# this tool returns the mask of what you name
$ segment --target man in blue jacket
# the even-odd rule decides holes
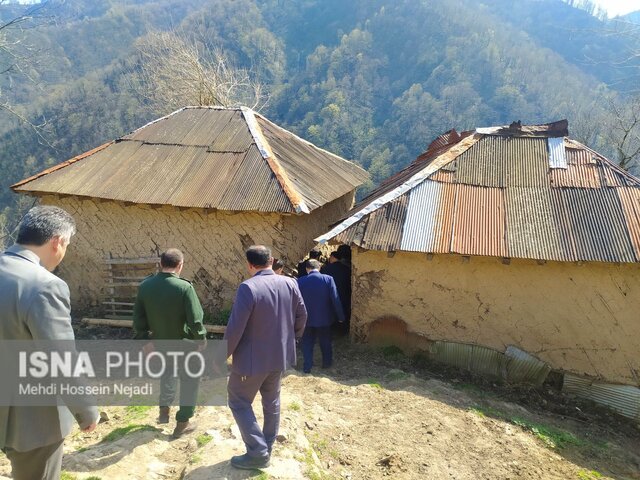
[[[238,289],[225,334],[229,356],[232,356],[232,365],[228,383],[228,402],[240,431],[247,450],[246,454],[232,457],[231,462],[232,466],[243,469],[266,468],[269,464],[272,447],[278,432],[280,416],[280,389],[282,373],[296,362],[296,339],[302,337],[307,316],[304,303],[295,279],[275,274],[271,267],[273,259],[270,250],[263,246],[252,246],[246,252],[247,265],[251,278],[243,282]],[[261,394],[264,419],[263,429],[258,424],[251,405],[259,390]]]
[[[303,368],[304,373],[310,373],[313,363],[313,353],[316,337],[319,341],[322,357],[322,368],[330,368],[332,361],[331,326],[335,321],[344,322],[345,318],[343,309],[334,280],[331,276],[320,273],[321,264],[318,260],[307,260],[307,275],[297,280],[308,312],[308,317],[302,341],[302,348],[304,361]]]

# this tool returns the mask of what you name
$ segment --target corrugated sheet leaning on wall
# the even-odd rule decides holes
[[[566,126],[557,128],[563,122],[541,126],[480,129],[470,137],[469,131],[457,136],[449,132],[436,140],[429,150],[408,167],[383,184],[353,210],[342,224],[318,239],[321,243],[332,240],[374,250],[393,250],[562,261],[640,262],[640,181],[587,147],[567,137]],[[466,148],[452,156],[452,151],[466,142]]]
[[[507,381],[511,383],[524,383],[536,385],[541,385],[551,370],[549,365],[533,356],[513,346],[508,346],[504,353],[493,349],[477,345],[442,341],[436,341],[431,344],[428,352],[429,356],[436,361],[456,366],[460,368]]]
[[[607,384],[600,382],[596,382],[568,373],[564,373],[563,391],[577,396],[581,398],[587,399],[606,406],[627,417],[636,420],[640,425],[640,388],[631,386]]]

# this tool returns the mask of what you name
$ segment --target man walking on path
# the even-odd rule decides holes
[[[304,373],[310,373],[313,363],[313,353],[316,337],[319,341],[322,355],[322,368],[329,368],[332,364],[331,326],[335,321],[344,322],[345,316],[335,283],[331,276],[320,273],[321,264],[316,260],[308,260],[307,265],[308,276],[298,279],[299,287],[308,310],[308,318],[302,341],[302,348],[304,361],[303,368]]]
[[[51,272],[58,266],[64,257],[71,238],[75,231],[75,222],[67,212],[57,207],[49,206],[39,206],[31,209],[22,220],[19,228],[17,242],[0,256],[0,340],[74,340],[70,311],[70,294],[67,284]],[[98,418],[98,410],[93,406],[67,406],[30,407],[24,406],[0,406],[0,446],[12,464],[12,477],[16,480],[56,480],[60,479],[64,438],[71,432],[75,419],[84,433],[94,431]]]
[[[228,402],[246,447],[246,454],[232,457],[231,463],[234,467],[244,469],[264,468],[268,466],[273,445],[278,432],[280,417],[280,396],[281,378],[284,371],[296,362],[295,340],[303,335],[307,314],[296,280],[273,273],[271,252],[266,246],[252,246],[246,252],[247,267],[251,277],[239,286],[225,334],[228,347],[228,355],[232,357],[232,365],[228,385]],[[261,395],[264,419],[263,428],[258,425],[251,405],[258,391]]]
[[[178,249],[170,248],[160,256],[161,272],[147,278],[140,284],[134,308],[134,328],[137,339],[170,340],[188,339],[193,340],[203,340],[207,337],[203,322],[203,311],[194,288],[189,281],[179,277],[184,265],[184,254]],[[193,432],[196,427],[190,420],[194,416],[199,380],[186,375],[182,369],[178,369],[180,376],[180,407],[176,415],[176,426],[173,433],[174,438]],[[176,397],[177,378],[172,375],[174,369],[167,359],[167,366],[160,382],[160,411],[158,423],[169,423],[170,407]]]
[[[331,276],[334,280],[336,287],[343,309],[345,319],[344,323],[340,323],[339,327],[342,334],[349,334],[349,325],[351,313],[351,268],[342,261],[340,251],[332,251],[327,263],[321,267],[320,272],[321,273]]]

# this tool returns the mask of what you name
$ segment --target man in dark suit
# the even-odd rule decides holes
[[[339,323],[340,332],[347,335],[349,331],[349,325],[351,313],[351,268],[342,260],[340,251],[333,251],[330,255],[329,260],[320,270],[321,273],[331,276],[334,280],[343,309],[345,319],[344,323]]]
[[[269,248],[262,246],[252,246],[246,252],[247,265],[251,278],[243,282],[238,289],[225,334],[228,347],[228,355],[232,357],[232,364],[228,385],[228,402],[240,431],[247,450],[246,454],[232,457],[231,464],[237,468],[248,469],[263,468],[269,465],[272,447],[278,432],[280,416],[280,389],[282,373],[296,362],[295,339],[302,337],[307,317],[307,312],[296,281],[285,276],[275,274],[271,268],[273,260]],[[259,390],[261,394],[264,418],[263,429],[258,424],[251,405]]]
[[[194,288],[189,281],[180,277],[184,264],[184,255],[179,249],[171,248],[160,255],[161,271],[145,279],[139,287],[134,308],[133,325],[137,339],[172,340],[188,339],[205,341],[206,332],[203,322],[204,313]],[[173,438],[178,438],[185,434],[192,433],[196,428],[195,424],[189,422],[195,411],[195,405],[200,381],[187,375],[180,371],[180,407],[176,415],[176,426],[172,434]],[[170,407],[176,397],[177,378],[172,375],[174,365],[172,363],[160,380],[160,409],[158,423],[169,423]]]
[[[31,209],[21,221],[16,244],[0,255],[0,340],[74,340],[70,311],[70,293],[66,283],[51,272],[58,266],[64,257],[71,238],[75,231],[75,221],[65,210],[51,206],[39,206]],[[58,480],[60,476],[64,438],[71,432],[75,419],[85,433],[95,429],[98,418],[97,408],[88,405],[78,406],[68,405],[31,407],[21,406],[0,407],[0,447],[11,461],[13,478],[17,480]]]
[[[331,276],[320,273],[321,264],[316,260],[308,260],[307,265],[308,275],[297,280],[308,312],[308,318],[302,341],[302,348],[304,360],[303,369],[304,373],[310,373],[313,363],[313,350],[317,338],[319,340],[322,356],[322,368],[330,368],[332,361],[331,326],[335,321],[344,322],[345,316],[335,283]]]

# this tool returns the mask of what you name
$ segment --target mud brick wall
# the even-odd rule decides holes
[[[463,258],[453,255],[433,255],[399,252],[390,258],[386,252],[353,250],[353,293],[352,334],[358,341],[376,341],[376,337],[414,348],[428,348],[429,342],[439,340],[486,346],[504,352],[507,346],[513,345],[534,355],[556,369],[603,379],[610,382],[640,386],[640,268],[637,264],[575,263],[549,262],[540,265],[535,261],[512,259],[509,265],[496,258],[480,257]]]
[[[70,286],[74,315],[89,314],[99,315],[104,310],[101,305],[104,295],[106,265],[105,258],[135,258],[155,256],[170,247],[177,247],[185,253],[185,265],[182,276],[192,280],[203,304],[210,312],[231,307],[237,285],[247,277],[244,249],[253,244],[263,244],[271,247],[275,256],[294,266],[314,245],[313,239],[326,231],[352,207],[354,194],[350,193],[306,215],[283,215],[272,213],[205,211],[201,209],[182,209],[166,206],[156,208],[138,204],[128,205],[118,202],[70,197],[46,196],[41,199],[42,203],[60,206],[72,214],[77,222],[77,230],[58,273]]]

